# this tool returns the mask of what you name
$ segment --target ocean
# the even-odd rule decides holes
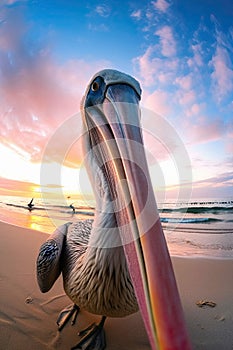
[[[229,258],[233,258],[233,198],[229,199],[207,199],[193,200],[189,202],[182,201],[176,202],[171,200],[164,203],[158,203],[160,218],[170,253],[173,256]],[[65,223],[94,217],[94,213],[95,205],[94,201],[89,200],[89,202],[80,200],[75,201],[71,199],[63,201],[47,199],[46,204],[40,199],[34,199],[32,210],[29,209],[27,204],[30,202],[31,198],[9,196],[0,196],[0,221],[32,229],[36,231],[40,231],[48,233],[52,233],[56,227]],[[76,209],[74,213],[72,206]]]

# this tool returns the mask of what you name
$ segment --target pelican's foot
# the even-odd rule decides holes
[[[63,310],[61,312],[57,320],[58,329],[60,332],[70,319],[72,317],[71,321],[71,325],[74,325],[76,321],[76,319],[80,309],[79,308],[76,304],[69,306]]]
[[[106,346],[105,335],[103,326],[106,319],[106,318],[107,317],[103,316],[100,323],[98,325],[94,324],[92,324],[87,328],[79,333],[79,335],[83,337],[82,338],[78,344],[71,348],[71,350],[79,349],[84,350],[104,350]]]

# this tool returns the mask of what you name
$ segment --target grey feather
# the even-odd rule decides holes
[[[58,228],[41,247],[38,256],[36,265],[37,267],[37,278],[40,290],[44,293],[50,290],[56,280],[59,276],[61,272],[61,263],[60,259],[62,252],[67,231],[67,227],[71,224],[69,223]]]

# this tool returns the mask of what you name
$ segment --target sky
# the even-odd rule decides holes
[[[192,191],[193,198],[233,198],[233,192],[233,53],[233,8],[231,0],[205,0],[189,1],[183,0],[123,1],[33,0],[0,0],[0,155],[1,159],[0,178],[0,193],[4,195],[18,195],[33,196],[42,192],[77,194],[81,192],[90,193],[87,177],[82,165],[82,156],[80,152],[80,101],[93,74],[104,68],[113,68],[130,74],[140,81],[142,89],[142,121],[153,186],[167,198],[174,196],[182,189]]]

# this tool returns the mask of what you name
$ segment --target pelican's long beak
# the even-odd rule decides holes
[[[161,226],[145,154],[142,137],[140,123],[139,97],[134,89],[127,85],[116,85],[107,86],[104,102],[96,114],[95,126],[98,126],[98,131],[102,135],[97,137],[100,143],[104,141],[100,152],[106,164],[101,164],[107,174],[114,167],[114,176],[110,179],[116,218],[121,235],[121,240],[124,248],[129,270],[152,349],[167,350],[189,350],[190,346],[185,324],[182,308],[172,266],[164,235]]]

